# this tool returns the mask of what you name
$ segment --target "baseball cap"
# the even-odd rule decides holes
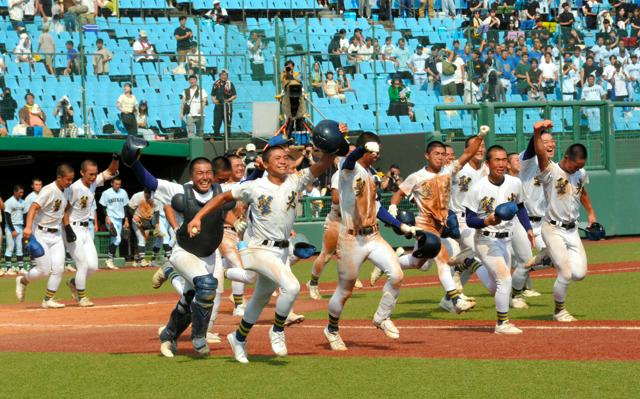
[[[220,2],[219,0],[218,0],[214,0],[213,3],[214,6],[221,3]]]
[[[280,135],[273,136],[268,142],[268,146],[285,146],[290,144],[290,140],[285,139],[283,135],[279,134]]]
[[[245,146],[245,151],[248,152],[255,152],[256,150],[256,146],[252,143],[250,143]]]
[[[139,36],[142,37],[147,37],[147,35],[146,31],[142,30],[139,31]]]

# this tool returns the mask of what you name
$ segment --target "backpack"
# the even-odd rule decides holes
[[[442,63],[442,74],[446,76],[450,76],[454,74],[457,68],[457,66],[449,61],[447,60],[443,60]]]

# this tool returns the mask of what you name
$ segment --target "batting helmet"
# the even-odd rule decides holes
[[[340,130],[338,122],[331,120],[323,120],[316,124],[312,130],[312,140],[314,145],[323,152],[333,154],[339,152],[340,150],[344,151],[346,140]],[[348,150],[348,143],[346,143],[347,152]]]
[[[588,239],[594,241],[598,241],[605,238],[606,234],[604,227],[599,223],[596,222],[587,227],[585,230],[586,235]]]
[[[135,136],[129,135],[127,139],[123,145],[121,152],[121,160],[126,166],[131,167],[139,159],[141,150],[147,147],[149,143],[142,138]]]
[[[397,220],[402,223],[410,226],[414,226],[415,224],[415,217],[413,213],[410,211],[406,211],[403,210],[399,211],[396,217]],[[399,235],[403,235],[404,234],[399,228],[395,227],[393,227],[394,232]]]
[[[446,222],[446,226],[445,226],[441,235],[442,238],[450,238],[457,239],[461,237],[457,216],[454,211],[449,210]]]
[[[40,257],[44,255],[45,251],[41,244],[37,241],[34,235],[31,235],[29,240],[24,240],[23,244],[26,251],[28,252],[31,259],[35,259]]]
[[[499,205],[495,209],[495,215],[502,220],[512,220],[518,211],[518,208],[515,202],[510,201]]]
[[[292,240],[293,245],[294,243],[294,248],[293,252],[295,256],[301,259],[308,259],[316,253],[316,247],[309,243],[305,235],[303,234],[297,234]]]
[[[440,251],[441,247],[441,242],[440,238],[436,235],[431,233],[422,231],[417,231],[417,240],[418,248],[414,251],[412,255],[417,258],[428,258],[428,259],[436,257]]]

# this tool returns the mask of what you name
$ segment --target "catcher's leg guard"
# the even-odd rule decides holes
[[[198,276],[192,279],[196,290],[194,299],[191,303],[192,329],[192,342],[196,351],[200,351],[206,347],[206,335],[211,314],[214,300],[218,283],[217,279],[211,274],[202,276]]]
[[[179,300],[174,309],[171,313],[170,318],[160,337],[161,342],[168,341],[177,341],[178,337],[184,332],[191,323],[191,305],[193,301],[195,293],[193,290],[189,290]]]

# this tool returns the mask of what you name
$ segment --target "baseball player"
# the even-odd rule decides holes
[[[1,224],[3,220],[4,206],[4,202],[0,196],[0,222]],[[5,273],[5,272],[4,268],[0,268],[0,277],[4,275]],[[2,240],[2,228],[0,228],[0,243]]]
[[[491,278],[489,290],[494,297],[497,315],[496,334],[512,335],[523,333],[516,326],[509,322],[508,316],[511,287],[511,270],[510,240],[513,229],[513,213],[510,220],[500,218],[498,211],[502,204],[512,205],[517,211],[518,218],[527,232],[530,242],[533,242],[533,234],[524,203],[524,194],[520,180],[506,174],[507,162],[507,152],[502,146],[494,145],[488,149],[486,162],[489,168],[489,175],[482,178],[471,189],[464,200],[466,224],[470,227],[476,229],[474,240],[475,244],[475,251],[480,258],[484,266],[481,271],[487,271]]]
[[[398,213],[397,206],[405,196],[412,195],[419,209],[419,214],[416,220],[416,228],[421,230],[430,232],[440,236],[446,226],[449,208],[449,200],[452,179],[476,153],[483,142],[484,138],[489,131],[488,127],[484,126],[480,129],[479,135],[472,139],[460,158],[447,165],[446,148],[440,141],[432,141],[427,147],[425,157],[427,161],[427,166],[408,176],[391,199],[389,211],[395,217]],[[460,297],[461,290],[458,289],[452,277],[451,268],[448,263],[449,253],[444,244],[435,260],[440,281],[445,290],[447,300],[451,301],[457,313],[461,313],[474,307],[476,303]],[[411,254],[407,254],[400,257],[400,266],[404,269],[420,269],[427,262],[427,258],[418,258]],[[415,249],[419,248],[417,242]]]
[[[448,165],[455,161],[456,157],[455,154],[455,150],[452,146],[448,144],[444,144],[446,155],[446,163],[444,164]]]
[[[202,225],[202,218],[206,219],[208,214],[220,208],[226,203],[239,200],[247,204],[249,210],[248,225],[244,239],[249,245],[243,263],[244,268],[257,273],[257,278],[254,293],[248,303],[238,329],[227,336],[237,362],[248,363],[246,351],[246,338],[274,291],[280,286],[281,292],[276,302],[274,323],[269,332],[272,350],[277,356],[287,356],[287,350],[284,331],[284,323],[299,292],[300,284],[290,268],[289,261],[289,239],[295,218],[295,207],[301,190],[332,165],[335,155],[325,154],[320,161],[308,168],[294,174],[288,174],[289,158],[285,149],[280,146],[269,146],[262,155],[268,176],[256,180],[239,184],[229,191],[217,196],[206,204],[189,223],[188,228],[192,236],[198,236]]]
[[[56,171],[56,180],[43,188],[29,209],[23,232],[24,240],[28,241],[33,234],[44,250],[44,255],[36,258],[36,267],[29,270],[27,274],[16,279],[16,296],[20,302],[24,301],[27,285],[32,281],[48,276],[47,290],[41,305],[44,308],[63,308],[65,305],[57,301],[54,297],[62,279],[64,270],[65,252],[62,236],[62,221],[67,204],[67,199],[63,191],[73,183],[74,173],[73,168],[67,164],[61,164]],[[31,230],[35,225],[35,231]]]
[[[342,218],[337,247],[338,261],[338,285],[329,302],[328,313],[329,323],[323,332],[332,350],[342,351],[348,350],[339,333],[339,319],[346,302],[351,295],[360,268],[363,262],[368,259],[377,267],[383,270],[389,277],[383,288],[383,294],[373,319],[373,324],[384,332],[386,336],[392,339],[399,339],[399,332],[390,318],[398,298],[403,275],[398,259],[393,249],[380,235],[376,218],[399,229],[404,234],[415,235],[415,228],[398,222],[377,200],[377,188],[370,167],[379,159],[380,149],[380,141],[378,136],[372,133],[365,132],[358,137],[357,146],[340,164],[339,184],[340,212]]]
[[[166,215],[164,204],[159,204],[157,214],[154,214],[153,224],[157,227],[154,230],[153,235],[155,239],[153,249],[153,256],[152,265],[156,266],[165,262],[170,258],[172,248],[175,242],[175,232],[168,221]],[[163,259],[160,259],[159,253],[162,248],[163,252]]]
[[[135,193],[127,203],[129,214],[132,214],[133,230],[137,239],[137,246],[134,260],[133,267],[145,267],[149,266],[149,262],[145,258],[147,237],[150,231],[155,230],[153,223],[154,218],[159,223],[158,214],[160,210],[161,206],[158,201],[154,201],[153,194],[148,188],[142,191]]]
[[[20,269],[24,269],[22,238],[22,233],[24,226],[24,199],[23,201],[24,189],[20,184],[13,187],[13,195],[4,203],[5,237],[6,242],[5,257],[5,273],[8,275],[14,275],[18,273]],[[12,267],[12,258],[15,253],[16,257],[16,266]]]
[[[74,277],[67,281],[67,285],[71,291],[73,299],[77,301],[80,307],[90,307],[94,305],[86,295],[86,279],[98,269],[98,257],[90,227],[94,224],[91,220],[96,212],[92,206],[95,201],[95,191],[97,187],[101,187],[108,181],[118,174],[119,162],[119,156],[114,154],[111,163],[105,171],[98,173],[98,168],[96,162],[92,160],[86,160],[81,163],[80,168],[81,179],[74,182],[65,192],[68,203],[63,220],[65,232],[65,243],[68,251],[75,263],[77,271]]]
[[[23,205],[24,211],[24,220],[26,221],[28,211],[30,208],[32,203],[34,202],[43,186],[43,181],[39,178],[33,178],[32,180],[31,187],[32,191],[26,196],[25,201]],[[30,258],[30,266],[35,268],[35,260]]]
[[[122,187],[122,179],[117,176],[111,180],[111,187],[102,193],[99,203],[105,210],[106,214],[105,221],[111,236],[108,257],[106,264],[107,268],[112,269],[117,269],[113,261],[117,249],[121,242],[121,236],[123,227],[128,228],[129,224],[125,214],[125,207],[129,201],[129,197],[126,191]]]
[[[569,282],[583,280],[587,272],[587,257],[578,233],[577,220],[579,216],[580,204],[582,204],[587,212],[589,225],[597,221],[596,215],[585,187],[589,181],[588,176],[584,168],[587,158],[587,149],[581,144],[573,144],[567,148],[562,160],[557,164],[549,159],[547,150],[542,139],[542,129],[535,129],[534,134],[534,147],[539,166],[541,172],[539,176],[544,191],[547,207],[541,229],[543,239],[546,244],[551,260],[557,271],[557,278],[554,284],[553,291],[555,306],[553,319],[560,322],[571,322],[576,320],[565,308],[565,303]],[[546,128],[550,128],[554,125],[547,120]]]

